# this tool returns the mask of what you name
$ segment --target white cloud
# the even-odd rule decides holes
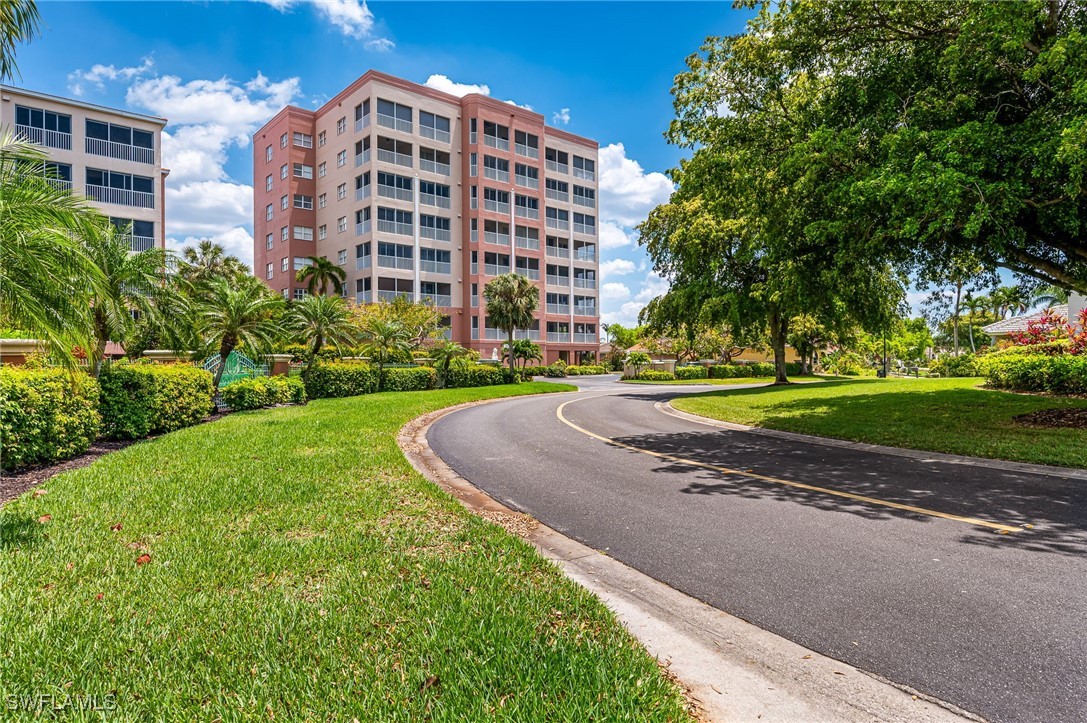
[[[627,157],[623,143],[614,143],[600,149],[599,155],[600,167],[600,201],[601,217],[627,227],[636,225],[645,219],[650,211],[657,206],[668,201],[674,188],[672,182],[662,173],[656,172],[646,173],[638,162]]]
[[[247,135],[254,129],[268,120],[285,105],[289,104],[300,92],[300,79],[295,77],[274,83],[258,71],[257,76],[241,85],[226,77],[215,80],[195,80],[184,83],[176,76],[168,75],[139,80],[129,88],[125,99],[130,105],[146,109],[157,115],[168,118],[172,125],[205,124],[211,117],[219,125],[233,132]]]
[[[604,261],[600,263],[600,273],[602,278],[605,279],[615,276],[620,276],[632,273],[636,270],[636,266],[632,261],[625,259],[614,259],[612,260]]]
[[[624,284],[616,282],[610,282],[602,284],[600,293],[602,300],[619,301],[625,300],[630,298],[630,289]]]
[[[387,38],[377,38],[367,42],[365,46],[367,49],[379,52],[388,52],[395,48],[395,43],[391,40]]]
[[[139,66],[119,67],[112,65],[94,64],[88,72],[81,69],[74,71],[68,75],[69,89],[75,96],[82,97],[90,86],[100,90],[104,89],[105,81],[130,80],[135,77],[144,75],[150,72],[155,65],[152,57],[148,56],[143,58]]]
[[[375,27],[375,17],[364,0],[260,0],[281,12],[286,12],[295,5],[310,4],[345,36],[357,39],[365,39],[372,38],[366,45],[369,50],[387,51],[395,45],[386,38],[373,38]]]
[[[630,234],[626,231],[618,224],[605,218],[600,224],[599,241],[602,249],[612,249],[624,247],[630,245],[633,240]]]
[[[552,125],[567,125],[570,121],[570,108],[563,108],[560,110],[552,114]]]
[[[251,268],[253,253],[253,240],[248,230],[241,227],[235,227],[208,234],[193,236],[187,236],[183,238],[168,237],[166,243],[168,249],[178,253],[186,246],[195,246],[202,240],[207,239],[222,246],[227,254],[236,256]]]
[[[236,256],[248,265],[252,267],[253,253],[253,241],[250,231],[253,215],[253,190],[251,186],[225,181],[198,181],[185,184],[178,188],[172,189],[167,200],[167,231],[170,237],[168,245],[175,250],[205,238],[221,244],[228,253]]]
[[[431,74],[424,83],[425,86],[460,97],[470,94],[490,95],[490,87],[484,84],[468,84],[455,82],[445,75],[439,74]]]
[[[666,292],[669,286],[668,281],[652,272],[645,277],[636,293],[631,297],[629,292],[625,295],[617,295],[610,298],[604,288],[613,285],[604,283],[601,290],[602,309],[601,314],[602,323],[619,323],[626,327],[638,325],[638,315],[648,302]],[[627,286],[623,284],[613,284],[621,288],[627,291]]]

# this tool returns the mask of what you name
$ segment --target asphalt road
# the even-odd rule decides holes
[[[521,398],[459,411],[435,423],[428,436],[432,448],[457,472],[504,503],[679,590],[816,651],[937,697],[993,721],[1087,721],[1087,481],[927,461],[713,428],[661,413],[653,404],[693,388],[632,386],[598,378],[578,380],[579,394]],[[949,519],[782,483],[794,482],[950,515]],[[961,516],[1021,528],[1010,534],[960,520]],[[733,475],[677,461],[676,457],[739,471]],[[630,446],[621,448],[586,435],[587,431]],[[565,403],[563,415],[582,432],[560,421],[555,410]],[[629,447],[670,455],[658,458]]]

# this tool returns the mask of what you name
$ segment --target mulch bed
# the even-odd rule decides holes
[[[1014,417],[1014,421],[1025,426],[1044,428],[1074,428],[1087,429],[1087,408],[1066,408],[1062,409],[1054,409],[1042,410]]]

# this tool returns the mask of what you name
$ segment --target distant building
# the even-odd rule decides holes
[[[162,167],[160,138],[167,120],[0,84],[0,126],[12,129],[18,136],[41,146],[48,152],[50,160],[47,166],[56,184],[88,199],[119,228],[131,229],[130,243],[133,251],[165,246],[165,218],[164,183],[169,171]]]
[[[1013,334],[1026,331],[1030,323],[1041,318],[1046,310],[998,321],[983,327],[982,331],[992,337],[994,343],[1007,339]],[[1085,308],[1085,296],[1074,293],[1070,295],[1069,303],[1051,307],[1052,312],[1066,319],[1070,324],[1078,324],[1080,311]]]

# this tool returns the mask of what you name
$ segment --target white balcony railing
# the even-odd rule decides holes
[[[595,317],[597,314],[597,308],[595,305],[591,306],[587,305],[574,305],[574,314],[577,316],[590,316]]]
[[[497,169],[485,166],[483,168],[483,176],[488,179],[499,181],[505,183],[509,183],[509,171]]]
[[[371,196],[371,185],[368,185],[357,188],[355,195],[356,201],[361,201]]]
[[[548,274],[546,277],[546,283],[550,286],[554,286],[569,287],[570,276],[564,275],[560,276]]]
[[[425,300],[429,299],[435,306],[442,307],[448,307],[452,306],[451,299],[451,295],[431,294],[423,294],[421,298]]]
[[[420,193],[420,204],[447,209],[451,207],[450,197],[440,196],[434,194]]]
[[[424,137],[436,140],[443,143],[450,143],[451,137],[449,132],[424,125],[420,125],[420,135]]]
[[[540,273],[539,269],[535,269],[522,267],[516,267],[516,273],[532,280],[539,280],[540,276]]]
[[[539,189],[539,182],[538,178],[532,178],[528,176],[518,174],[514,176],[516,185],[532,189]]]
[[[60,191],[71,191],[72,187],[72,182],[63,179],[46,177],[45,180],[49,185]]]
[[[377,229],[380,232],[401,235],[409,236],[413,235],[412,224],[387,220],[379,219]]]
[[[533,341],[539,341],[540,337],[540,330],[528,329],[530,330],[514,330],[514,339],[517,340],[527,339]]]
[[[569,332],[553,332],[549,331],[547,334],[547,341],[555,343],[564,343],[569,342],[570,337]]]
[[[563,248],[550,245],[546,245],[546,256],[557,258],[568,258],[569,252],[568,248]]]
[[[411,189],[407,189],[378,183],[378,196],[388,198],[409,202],[413,200],[413,194]]]
[[[508,246],[510,241],[510,237],[508,233],[505,234],[501,233],[485,231],[484,234],[484,241],[487,243],[499,245]]]
[[[357,236],[361,236],[370,233],[372,229],[372,221],[369,220],[365,221],[356,223],[355,234]]]
[[[584,246],[583,248],[575,250],[575,259],[579,261],[595,262],[596,258],[596,254],[595,250]]]
[[[371,149],[367,149],[360,153],[355,155],[355,166],[357,167],[361,166],[370,162],[371,158]]]
[[[451,241],[451,230],[424,226],[420,226],[420,238],[428,239],[447,242]]]
[[[154,237],[138,236],[133,235],[128,237],[130,248],[130,252],[134,253],[138,253],[149,250],[155,247],[156,243]]]
[[[54,148],[67,150],[71,150],[72,138],[71,134],[58,131],[46,130],[46,129],[23,125],[16,125],[16,130],[17,134],[29,142]]]
[[[86,184],[85,189],[87,196],[93,200],[106,203],[144,208],[155,208],[154,194],[122,189],[116,189],[104,186]]]
[[[383,301],[390,302],[394,301],[399,297],[403,297],[407,298],[410,296],[409,292],[400,291],[378,290],[377,294],[377,298]]]
[[[413,156],[379,148],[377,154],[378,160],[381,161],[411,168],[413,164],[412,157]]]
[[[442,327],[439,333],[440,337],[446,340],[451,340],[452,336],[452,331],[451,327]],[[450,304],[446,304],[446,306],[451,306],[451,302]]]
[[[591,208],[595,208],[596,206],[595,199],[593,199],[582,196],[575,195],[573,198],[573,204],[581,206]]]
[[[595,173],[596,172],[582,169],[574,168],[573,171],[573,176],[576,178],[592,181],[595,181]]]
[[[568,203],[569,201],[569,193],[560,191],[556,189],[547,188],[545,194],[547,199]]]
[[[504,151],[509,151],[509,143],[508,139],[503,139],[496,136],[489,135],[485,133],[483,136],[484,145]]]
[[[574,232],[578,234],[587,235],[595,235],[596,231],[595,224],[590,225],[590,224],[579,223],[575,222],[573,225]]]
[[[363,270],[371,268],[372,264],[372,256],[370,255],[360,257],[356,257],[356,270]]]
[[[508,264],[504,265],[494,264],[484,264],[484,274],[490,276],[497,276],[509,273],[511,268]]]
[[[525,144],[517,143],[515,146],[515,154],[538,160],[539,156],[539,152],[538,148],[534,148]]]
[[[361,118],[356,120],[354,126],[355,132],[360,132],[366,128],[370,126],[371,119],[370,115],[366,115]]]
[[[508,215],[510,210],[510,206],[508,202],[502,202],[489,199],[484,199],[484,206],[485,210],[501,213],[501,214]]]
[[[428,260],[420,260],[420,270],[424,272],[447,275],[451,273],[451,262],[443,262]]]
[[[421,158],[419,164],[420,170],[444,176],[451,176],[451,168],[449,164]]]
[[[365,291],[356,292],[355,301],[359,304],[366,303],[370,303],[372,297],[371,292]]]
[[[545,166],[548,171],[552,171],[558,173],[566,174],[570,171],[568,165],[551,160],[545,160]]]
[[[539,210],[537,209],[521,206],[515,206],[515,215],[518,217],[539,220]]]
[[[505,333],[503,330],[490,328],[484,328],[484,339],[489,340],[503,340],[507,338]]]
[[[539,239],[519,236],[515,236],[515,247],[531,250],[538,250],[540,246]]]
[[[569,304],[555,304],[549,303],[545,305],[547,313],[554,314],[569,315],[571,308]]]
[[[546,218],[546,227],[559,230],[569,230],[569,221],[550,217]]]
[[[595,333],[574,333],[574,343],[595,344],[598,342],[597,337]]]
[[[413,259],[394,256],[383,255],[379,254],[377,257],[377,265],[381,268],[386,268],[406,270],[411,270],[413,267]]]
[[[596,282],[595,278],[574,277],[574,288],[581,288],[596,289]]]
[[[380,126],[393,129],[407,133],[412,133],[413,127],[411,121],[398,118],[378,112],[377,115],[377,124]]]
[[[149,164],[155,164],[155,154],[154,149],[143,148],[115,142],[91,138],[85,138],[85,149],[88,154],[103,156],[123,160]]]

